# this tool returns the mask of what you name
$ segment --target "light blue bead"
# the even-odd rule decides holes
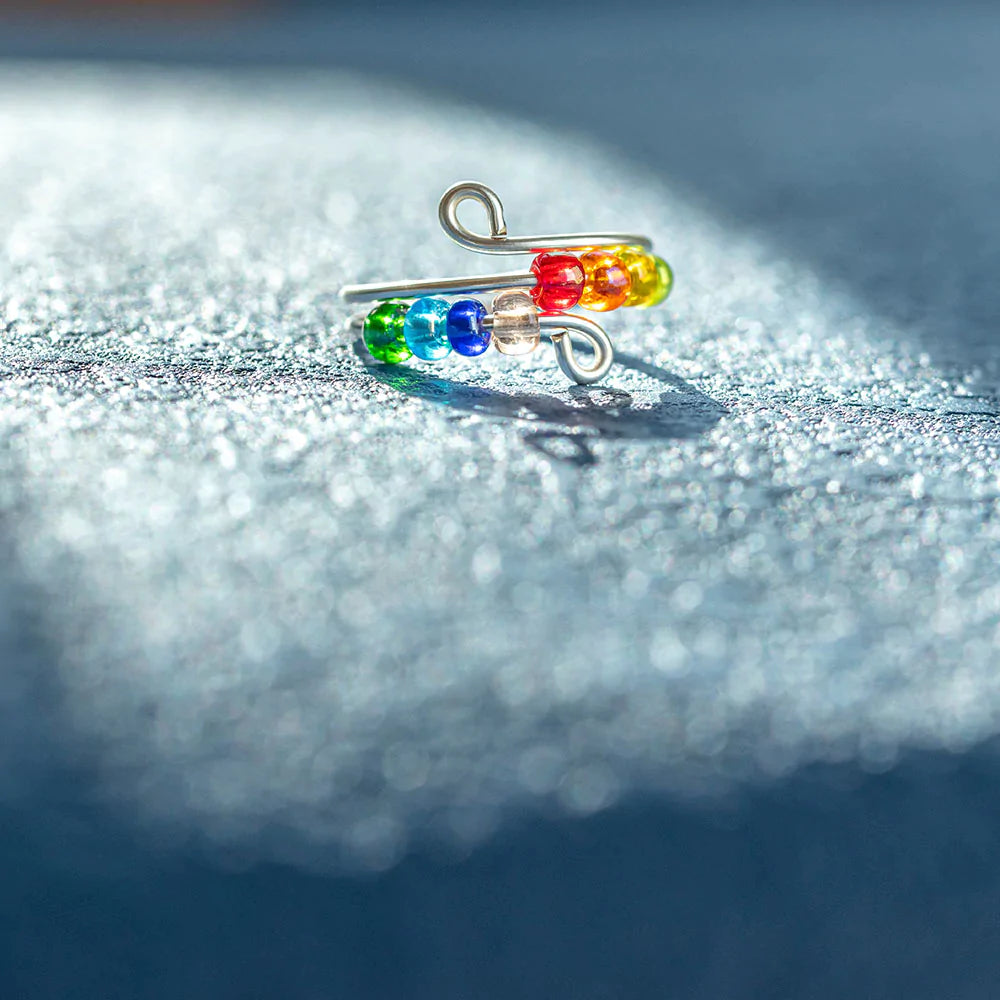
[[[406,315],[403,331],[406,343],[415,357],[425,360],[440,360],[450,353],[452,348],[447,332],[447,320],[449,309],[449,302],[444,298],[435,296],[420,298],[413,302]]]

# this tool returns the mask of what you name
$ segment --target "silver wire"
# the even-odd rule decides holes
[[[444,295],[483,292],[500,289],[536,286],[535,274],[529,270],[499,274],[438,279],[422,279],[343,286],[338,294],[344,301],[353,302],[398,297],[404,298],[434,294]]]
[[[605,233],[577,233],[516,237],[508,237],[502,203],[494,191],[480,182],[464,181],[454,185],[441,196],[438,211],[439,221],[446,234],[456,243],[475,252],[497,254],[517,254],[534,253],[548,249],[608,246],[631,246],[649,249],[653,244],[648,237],[631,234]],[[460,222],[457,213],[460,204],[471,199],[485,208],[491,234],[484,236],[473,232]]]
[[[493,190],[480,182],[466,181],[454,185],[446,191],[439,202],[438,215],[440,223],[446,234],[459,245],[480,253],[521,254],[556,248],[580,248],[590,246],[631,246],[651,248],[651,241],[648,237],[626,234],[560,234],[514,238],[508,236],[501,201]],[[427,294],[461,294],[520,287],[533,288],[538,281],[533,273],[527,270],[497,274],[436,279],[414,279],[343,286],[338,295],[347,302],[367,301],[396,297],[409,297]],[[472,232],[458,220],[457,211],[460,204],[468,200],[476,201],[485,208],[490,228],[490,236],[483,236]]]
[[[593,384],[606,375],[614,360],[613,345],[603,328],[588,318],[574,314],[540,315],[539,320],[541,328],[555,331],[550,336],[559,366],[567,377],[579,384]],[[588,341],[594,353],[592,365],[582,365],[577,359],[570,334],[578,334]]]

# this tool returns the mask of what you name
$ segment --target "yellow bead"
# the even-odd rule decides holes
[[[658,304],[666,298],[672,288],[673,278],[670,268],[662,258],[632,247],[620,247],[613,250],[623,263],[631,278],[631,290],[623,305],[627,306],[650,307]]]
[[[591,310],[606,311],[617,308],[626,302],[632,284],[629,274],[621,260],[614,254],[602,249],[594,249],[579,257],[585,273],[585,285],[579,301],[580,306]]]

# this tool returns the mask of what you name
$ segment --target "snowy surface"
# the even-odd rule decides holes
[[[858,756],[881,768],[906,744],[958,747],[992,733],[1000,701],[994,662],[1000,607],[996,394],[992,374],[958,379],[902,344],[891,326],[756,241],[735,238],[662,187],[575,141],[550,144],[532,128],[447,108],[418,110],[404,95],[330,77],[297,83],[262,82],[250,101],[216,81],[81,75],[42,86],[28,74],[4,81],[3,316],[2,503],[13,571],[36,592],[67,754],[78,740],[95,747],[107,794],[134,803],[151,822],[191,823],[222,839],[249,837],[276,816],[335,858],[344,851],[378,867],[391,862],[429,813],[461,840],[487,834],[503,810],[549,805],[586,814],[636,786],[684,787],[780,773],[812,760]],[[608,227],[616,222],[649,231],[677,269],[677,292],[664,308],[609,317],[622,360],[604,386],[569,388],[546,348],[524,363],[500,357],[394,368],[366,365],[343,329],[346,310],[333,295],[344,281],[486,268],[434,231],[438,191],[462,176],[487,178],[506,200],[511,228]]]
[[[333,872],[389,869],[421,845],[460,856],[534,816],[580,818],[653,793],[666,802],[724,802],[748,788],[767,788],[817,761],[886,772],[904,750],[960,751],[996,734],[998,714],[1000,366],[976,332],[971,355],[935,350],[864,297],[652,175],[587,140],[350,76],[8,66],[0,77],[0,591],[1,595],[0,793],[18,815],[44,814],[53,775],[86,774],[65,798],[110,817],[137,842],[170,852],[193,840],[209,853]],[[348,311],[334,296],[342,282],[494,269],[449,243],[435,226],[436,198],[454,179],[484,179],[503,197],[511,231],[624,227],[648,232],[676,270],[676,292],[663,308],[608,316],[620,361],[602,386],[570,389],[546,346],[526,361],[500,357],[388,368],[367,363],[343,328]]]

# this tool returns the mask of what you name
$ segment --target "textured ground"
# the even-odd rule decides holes
[[[998,719],[1000,366],[989,345],[990,320],[960,303],[906,322],[898,287],[880,310],[867,289],[780,241],[734,225],[730,214],[587,140],[348,75],[7,66],[0,77],[0,496],[1,592],[0,791],[27,869],[116,865],[90,846],[111,828],[137,852],[177,858],[197,843],[210,887],[233,858],[331,873],[390,870],[416,848],[472,857],[484,885],[507,885],[513,912],[500,939],[526,955],[538,939],[539,899],[516,903],[525,863],[488,861],[497,844],[549,860],[534,875],[555,913],[571,909],[550,834],[514,834],[539,815],[555,822],[606,813],[605,835],[641,854],[673,839],[688,852],[717,834],[695,832],[689,810],[709,796],[710,831],[778,824],[791,798],[773,793],[819,762],[851,775],[884,772],[917,750],[933,761],[993,737]],[[347,313],[333,293],[346,281],[491,268],[448,243],[434,225],[438,193],[460,177],[484,179],[504,197],[511,231],[623,227],[649,232],[677,272],[676,292],[663,309],[608,317],[621,361],[601,387],[568,388],[546,347],[525,362],[503,358],[387,368],[367,364],[343,329]],[[866,931],[896,895],[911,900],[921,876],[901,874],[888,899],[869,900],[858,877],[829,905],[842,915],[804,942],[792,917],[815,834],[758,884],[746,874],[755,850],[730,875],[753,904],[719,894],[718,862],[691,860],[719,901],[687,916],[708,957],[686,956],[668,970],[637,940],[608,961],[642,969],[630,995],[653,995],[676,977],[695,995],[782,995],[809,976],[758,955],[843,950],[864,967]],[[410,969],[418,995],[490,995],[475,971],[491,967],[491,989],[543,995],[545,976],[518,977],[490,945],[472,967],[392,924],[425,965]],[[588,903],[636,910],[622,923],[658,928],[666,918],[631,860]],[[403,867],[409,890],[384,881],[357,905],[393,913],[415,893],[447,927],[457,899]],[[301,941],[275,959],[275,990],[312,997],[291,973]],[[122,985],[157,995],[140,970],[158,965],[145,944]],[[871,791],[820,795],[848,818]],[[979,907],[959,907],[980,933],[996,896],[984,888]],[[986,952],[974,954],[958,987],[973,997]],[[321,923],[314,927],[343,951],[359,932]],[[394,990],[353,971],[337,982],[342,989]],[[626,981],[622,971],[586,979],[598,997]],[[8,956],[30,966],[38,935],[28,933]],[[199,960],[217,973],[231,959],[223,946]],[[865,820],[842,819],[845,840],[864,839]],[[198,973],[185,966],[173,986],[190,994]],[[813,814],[791,811],[789,829],[811,829]],[[630,812],[646,800],[664,803],[652,819]],[[979,815],[975,841],[990,845],[992,824]],[[945,823],[940,849],[960,834]]]

